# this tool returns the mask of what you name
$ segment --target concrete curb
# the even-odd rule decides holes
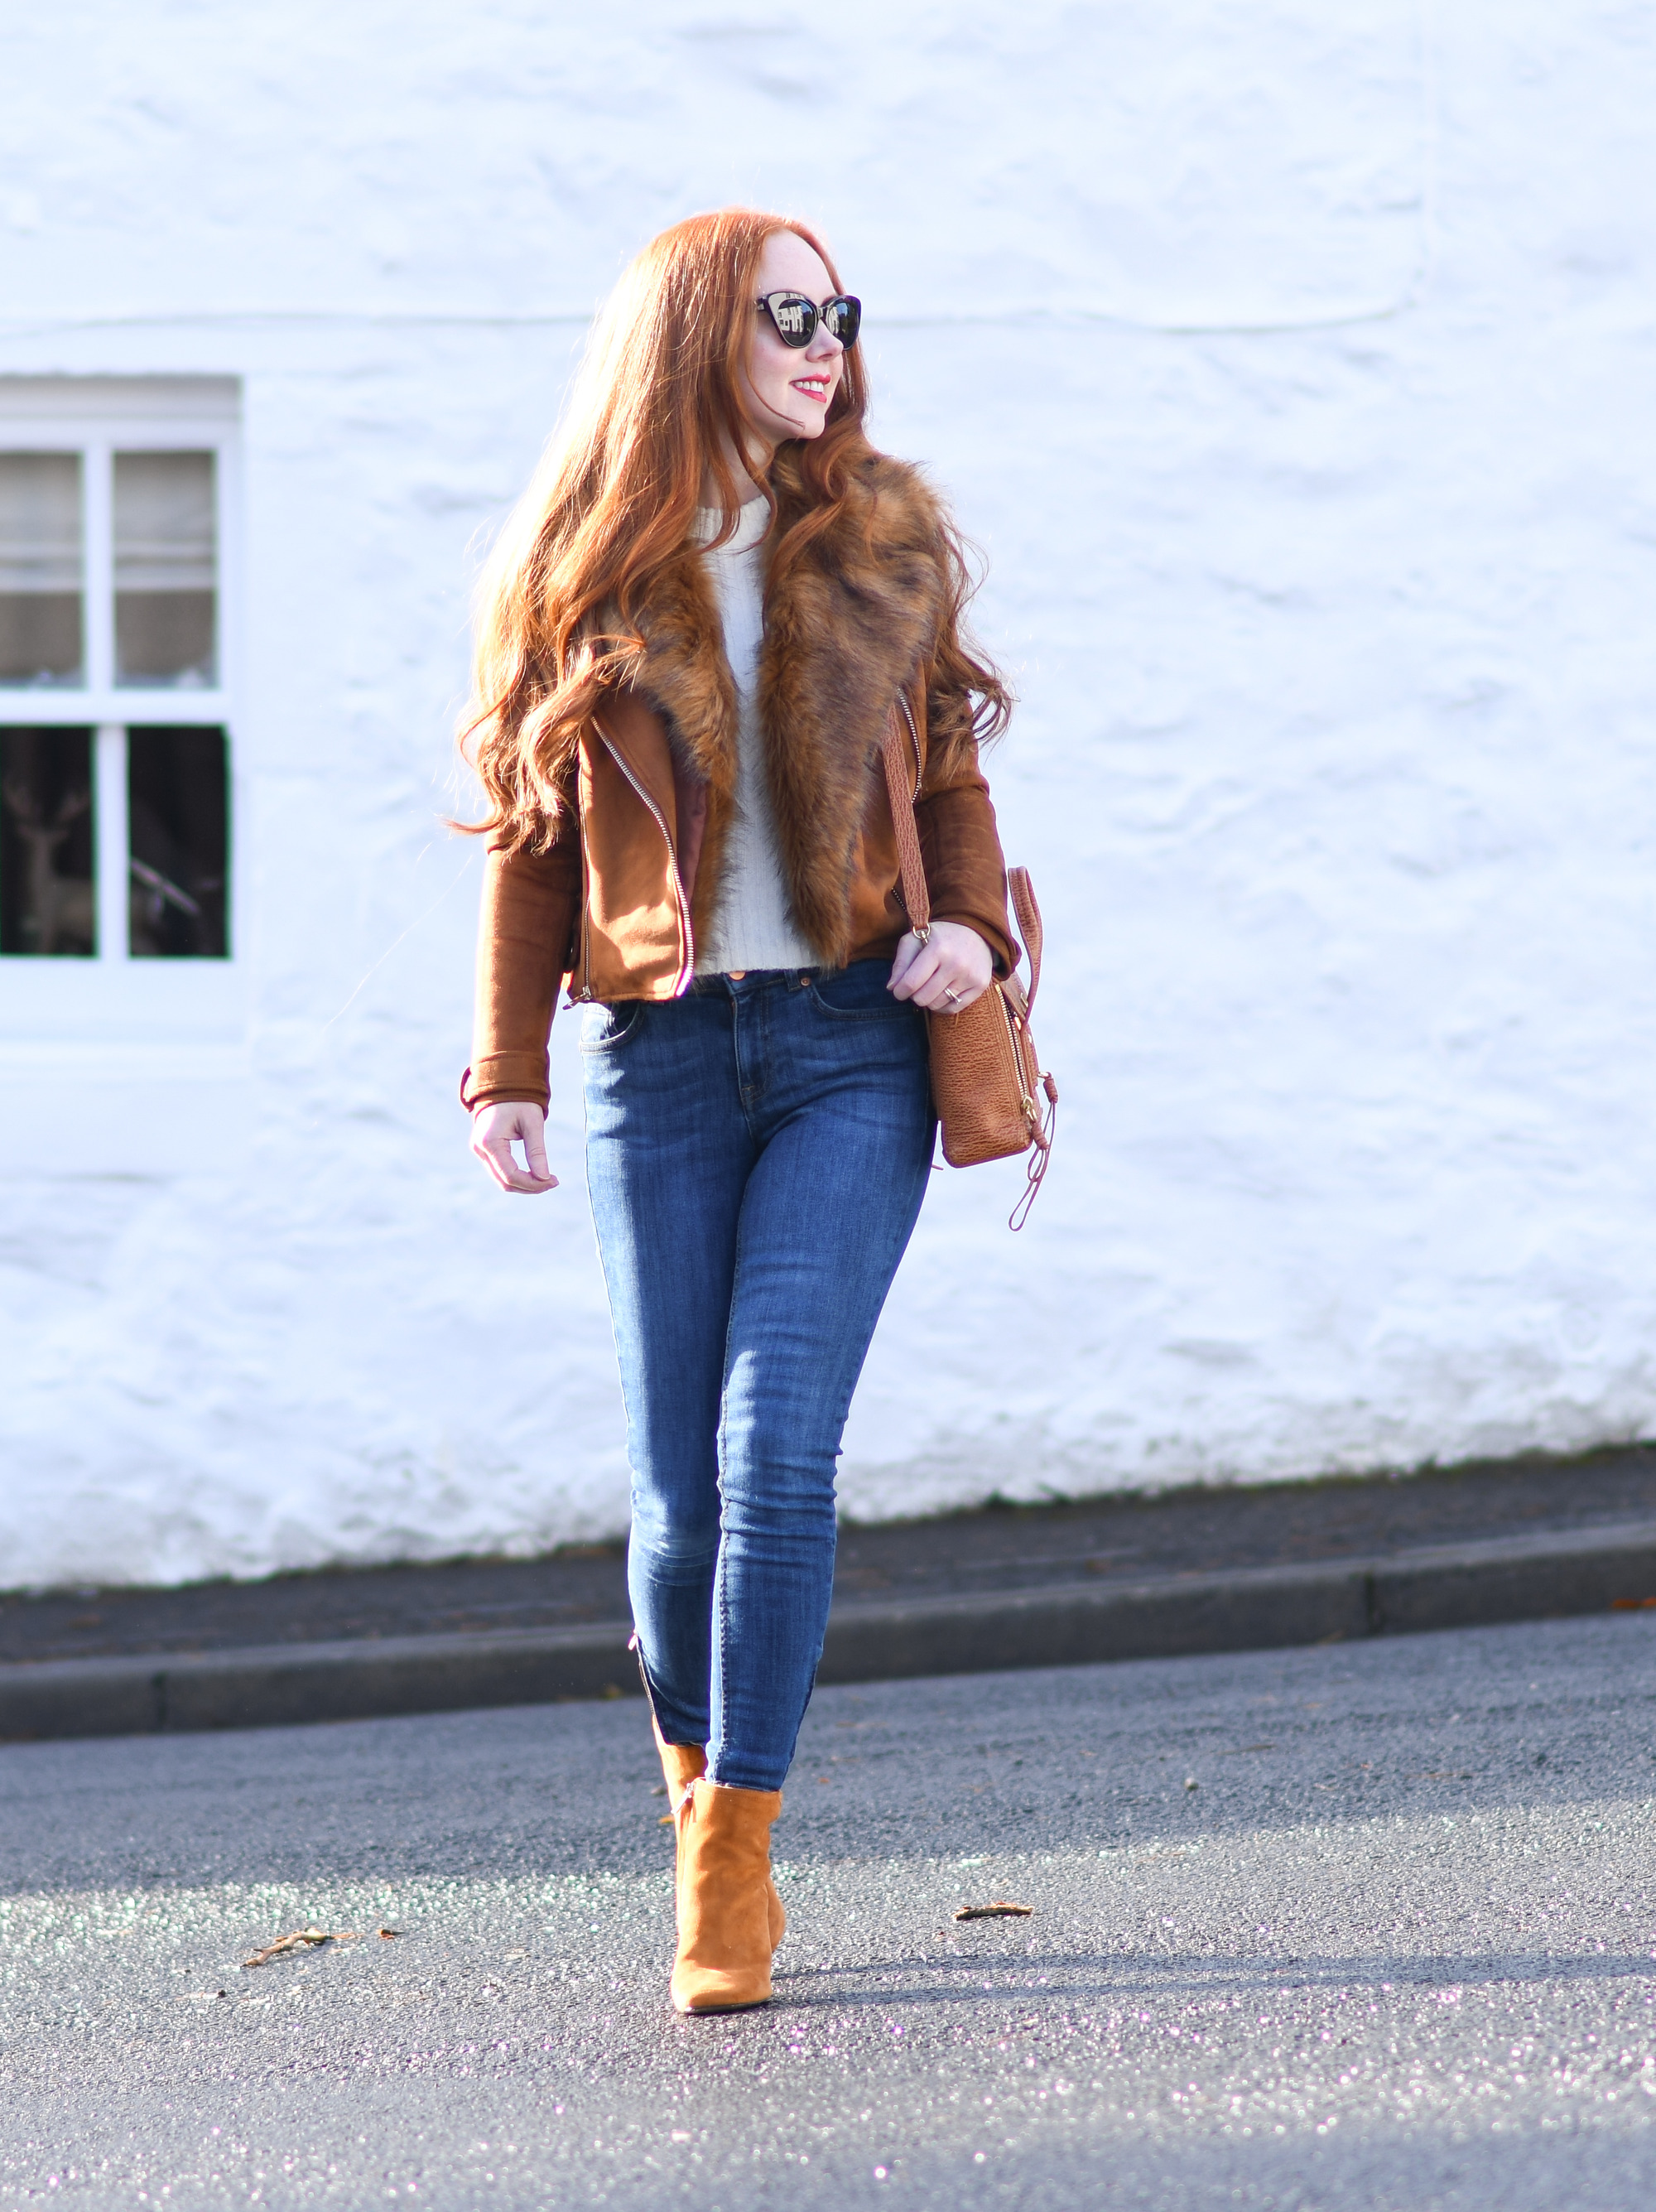
[[[1405,1552],[1385,1557],[1180,1576],[1134,1583],[1096,1583],[840,1607],[831,1615],[819,1680],[835,1684],[1358,1640],[1370,1636],[1592,1613],[1656,1600],[1656,1521]],[[0,1665],[0,1740],[35,1740],[279,1725],[639,1694],[626,1622],[572,1629],[452,1634]]]

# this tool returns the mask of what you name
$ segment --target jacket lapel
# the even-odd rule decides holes
[[[943,597],[931,501],[912,471],[898,464],[876,459],[854,489],[838,524],[815,540],[768,592],[759,681],[760,714],[786,881],[801,928],[826,958],[839,965],[850,951],[850,887],[865,812],[876,785],[883,730],[893,702],[914,683],[935,640]]]
[[[645,647],[629,671],[630,687],[662,717],[671,752],[680,833],[680,872],[691,899],[692,927],[700,940],[711,923],[720,884],[737,790],[738,710],[736,688],[725,653],[716,595],[700,555],[688,550],[657,580],[648,609],[637,623]]]

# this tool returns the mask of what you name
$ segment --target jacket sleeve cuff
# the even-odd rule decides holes
[[[549,1056],[544,1050],[538,1054],[524,1052],[506,1053],[483,1057],[464,1071],[460,1082],[460,1103],[469,1112],[484,1105],[514,1101],[536,1103],[544,1113],[549,1106]]]

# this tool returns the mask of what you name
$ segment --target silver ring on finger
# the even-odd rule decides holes
[[[946,988],[944,994],[945,998],[951,1006],[957,1003],[961,996],[960,991],[951,988]]]

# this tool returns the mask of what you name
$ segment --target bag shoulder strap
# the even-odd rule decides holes
[[[1008,870],[1008,885],[1013,908],[1030,963],[1030,982],[1027,1002],[1028,1009],[1033,1010],[1040,984],[1044,930],[1028,869],[1021,866]]]
[[[929,933],[931,921],[930,903],[914,813],[905,741],[905,724],[900,707],[894,703],[883,733],[882,750],[889,806],[897,842],[904,901],[915,936],[924,944]]]

